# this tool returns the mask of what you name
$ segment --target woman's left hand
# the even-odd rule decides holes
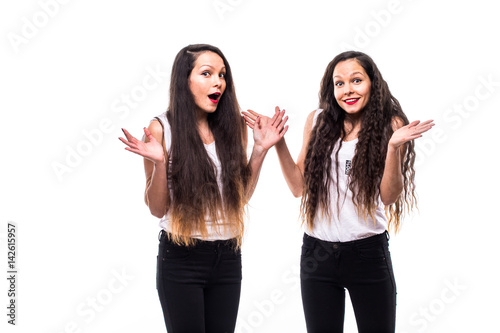
[[[249,127],[253,129],[253,134],[255,145],[253,146],[259,146],[266,150],[270,149],[274,145],[283,138],[288,129],[288,125],[285,126],[289,116],[284,116],[286,110],[280,111],[279,107],[276,107],[274,116],[271,118],[261,115],[251,110],[243,112],[245,121]]]
[[[388,144],[394,148],[397,148],[409,141],[422,137],[422,134],[426,132],[432,128],[436,124],[434,124],[433,120],[428,120],[424,122],[420,122],[419,120],[416,120],[407,125],[400,128],[394,132]]]

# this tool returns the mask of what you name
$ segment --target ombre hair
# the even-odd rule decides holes
[[[208,235],[206,220],[222,224],[225,232],[230,231],[237,239],[240,247],[244,228],[244,213],[247,200],[245,192],[250,176],[246,152],[246,128],[240,114],[240,110],[237,100],[230,66],[222,52],[214,46],[203,44],[185,46],[177,55],[174,62],[171,75],[169,108],[166,113],[171,129],[172,137],[170,154],[171,202],[169,210],[172,227],[172,237],[174,242],[185,245],[192,245],[195,240],[190,236],[197,232],[205,239]],[[208,115],[208,123],[215,140],[217,154],[221,164],[221,173],[219,177],[222,183],[219,189],[215,166],[209,157],[199,134],[196,119],[196,106],[188,81],[196,60],[201,53],[212,52],[220,56],[224,62],[226,87],[220,98],[216,111]]]

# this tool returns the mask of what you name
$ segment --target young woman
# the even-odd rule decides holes
[[[306,226],[301,257],[301,289],[307,328],[308,332],[343,332],[345,301],[345,288],[349,291],[355,314],[359,332],[395,332],[396,287],[388,245],[388,229],[399,230],[405,209],[410,210],[416,203],[414,192],[414,140],[420,137],[434,125],[432,121],[409,123],[397,99],[392,96],[376,65],[370,57],[360,52],[344,52],[335,57],[327,67],[322,81],[320,95],[320,108],[309,115],[305,125],[303,146],[295,164],[283,138],[276,146],[283,174],[292,193],[297,197],[302,196],[301,213]],[[253,128],[258,113],[250,111],[244,113],[248,125]],[[268,120],[263,118],[261,124]]]
[[[127,145],[126,149],[143,157],[146,176],[145,200],[152,214],[160,219],[161,230],[157,263],[157,288],[168,332],[234,332],[239,302],[241,282],[241,256],[240,247],[243,235],[244,209],[256,185],[262,164],[268,149],[281,139],[287,130],[283,113],[277,115],[265,126],[261,126],[258,119],[254,131],[254,146],[249,162],[246,153],[246,128],[241,117],[229,64],[220,50],[212,45],[188,45],[178,53],[173,64],[170,87],[170,101],[168,111],[151,122],[145,133],[144,141],[139,141],[124,129],[125,139],[119,139]]]

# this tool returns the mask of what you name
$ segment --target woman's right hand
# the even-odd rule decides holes
[[[130,134],[127,130],[123,129],[122,130],[127,139],[120,137],[118,138],[126,145],[125,149],[129,151],[139,155],[147,159],[156,164],[165,162],[165,157],[163,147],[161,143],[157,141],[147,128],[144,128],[145,137],[148,139],[144,141],[139,140]]]
[[[242,112],[247,125],[252,128],[255,145],[261,147],[266,151],[269,149],[282,139],[288,129],[286,123],[289,117],[285,115],[285,110],[281,110],[276,106],[274,116],[271,118],[263,116],[256,112],[250,110]]]
[[[242,111],[243,117],[248,127],[250,127],[253,131],[255,123],[257,120],[257,118],[260,118],[260,125],[264,127],[266,126],[271,119],[271,118],[268,117],[260,114],[252,110]],[[279,107],[278,109],[275,113],[279,112]]]

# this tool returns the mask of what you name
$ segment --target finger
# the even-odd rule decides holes
[[[428,126],[420,128],[416,131],[415,130],[415,134],[420,134],[424,133],[428,131],[433,127],[431,126]]]
[[[428,120],[426,121],[421,123],[421,125],[426,125],[434,122],[434,120]]]
[[[262,116],[260,114],[252,110],[248,109],[247,112],[249,114],[252,119],[253,120],[255,121],[258,116]]]
[[[249,123],[254,124],[256,119],[253,119],[245,115],[243,117],[245,121]]]
[[[434,125],[433,120],[428,120],[428,121],[421,123],[416,127],[414,129],[416,133],[422,133],[426,132],[432,128],[435,124]]]
[[[412,136],[410,140],[407,141],[415,140],[422,137],[421,133],[420,135],[416,135]]]
[[[133,142],[135,138],[136,142],[138,140],[130,134],[126,129],[122,128],[122,131],[126,137],[128,141]]]
[[[147,127],[144,127],[144,131],[145,135],[148,139],[150,142],[157,143],[158,141],[156,139],[152,134]],[[143,141],[146,142],[146,139],[145,141],[143,137]]]
[[[247,109],[246,113],[247,112],[251,114],[256,117],[259,116],[259,113],[256,112],[250,109]]]
[[[250,117],[252,116],[249,112],[245,111],[241,111],[241,115],[244,117]]]
[[[143,152],[137,149],[126,147],[125,146],[125,150],[129,151],[140,156],[145,157],[143,158],[148,158],[149,156],[150,155],[146,154]]]
[[[119,140],[123,142],[126,145],[132,148],[136,148],[136,144],[134,144],[131,142],[121,137],[119,137]]]
[[[416,120],[412,122],[405,127],[408,127],[409,128],[417,126],[420,122],[420,120]]]
[[[284,110],[281,111],[280,112],[278,108],[275,113],[275,114],[272,119],[271,124],[273,127],[277,127],[280,123],[285,112]]]
[[[289,117],[288,115],[284,117],[282,121],[283,126],[287,121],[288,121]]]
[[[251,119],[252,121],[253,122],[254,122],[256,118],[257,117],[248,112],[244,111],[241,113],[243,117],[247,119]]]
[[[436,124],[432,122],[434,121],[433,120],[429,120],[424,122],[418,125],[421,127],[429,128],[431,128]]]
[[[261,129],[261,119],[259,115],[256,119],[254,126],[257,125],[257,128],[260,129]]]
[[[254,128],[254,121],[253,121],[247,117],[245,116],[243,116],[244,119],[246,123],[246,125],[252,129]]]
[[[284,127],[284,128],[280,133],[280,137],[282,138],[285,134],[287,131],[289,127],[288,125]]]
[[[283,118],[285,114],[285,109],[283,109],[280,113],[278,117],[277,122],[278,120],[280,125],[283,122],[284,118]],[[288,116],[285,117],[288,118]]]
[[[275,126],[274,125],[279,114],[279,110],[277,107],[275,110],[275,113],[271,119],[268,124],[270,124],[271,126]]]
[[[284,116],[286,117],[284,118],[283,119],[279,124],[278,127],[277,127],[280,132],[284,127],[288,119],[288,116]]]

